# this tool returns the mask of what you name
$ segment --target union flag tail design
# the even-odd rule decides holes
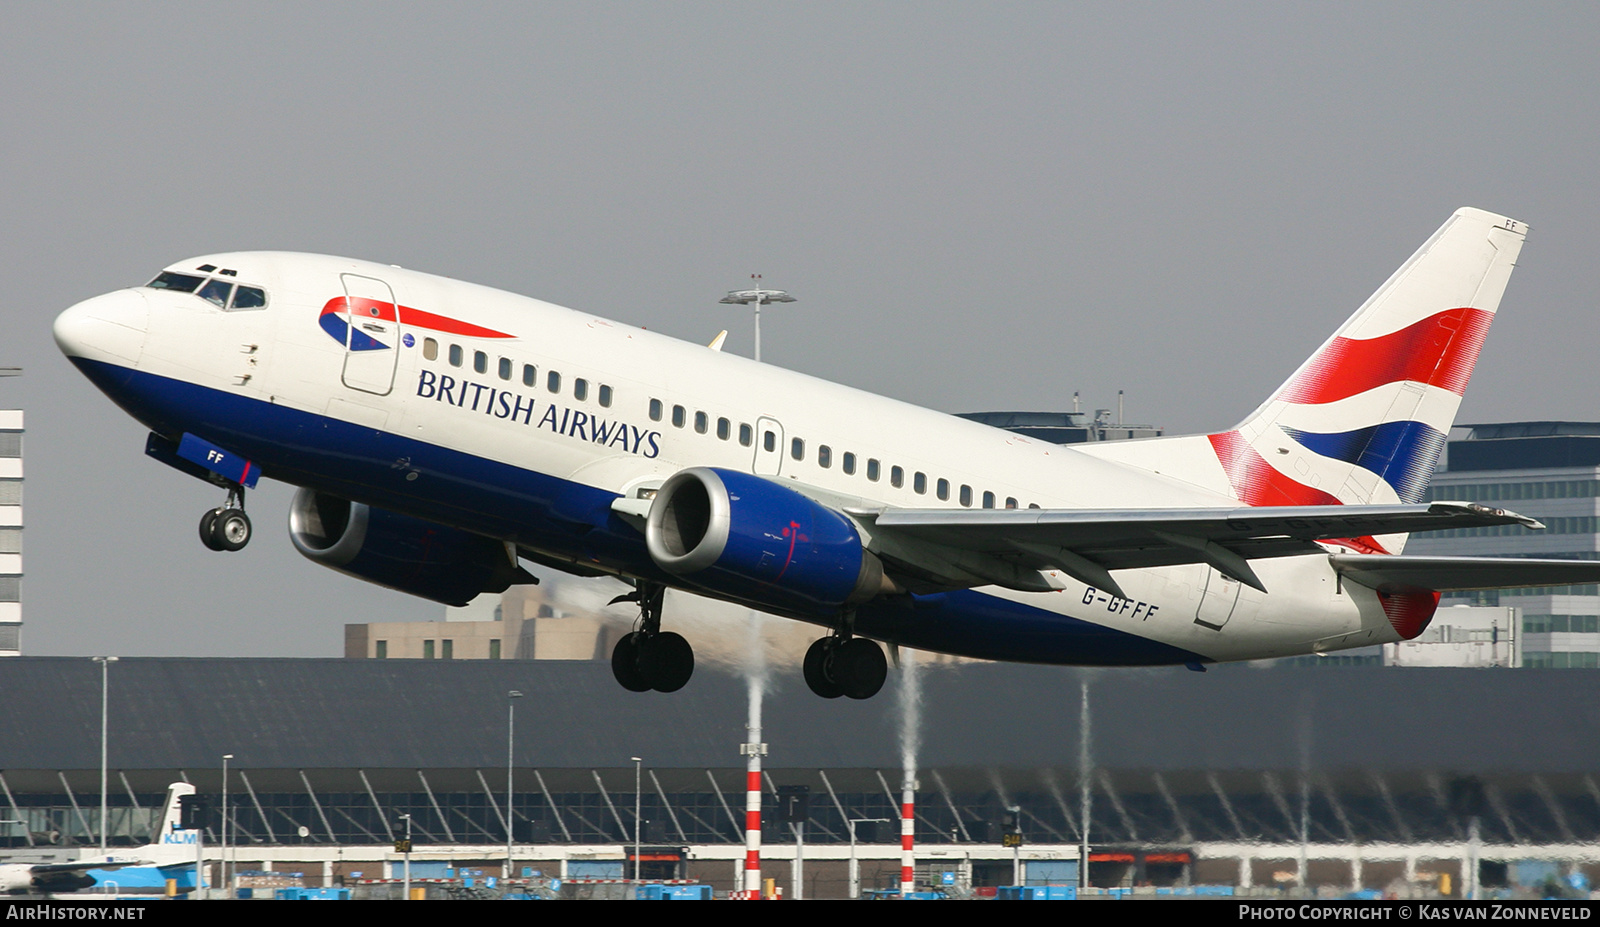
[[[1248,505],[1291,505],[1411,503],[1421,501],[1528,229],[1525,223],[1465,207],[1457,212],[1251,416],[1231,431],[1207,436],[1237,498]],[[1400,543],[1387,541],[1376,549],[1397,550]]]

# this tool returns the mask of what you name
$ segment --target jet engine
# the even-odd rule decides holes
[[[502,542],[438,524],[362,504],[302,487],[291,503],[289,522],[290,536],[296,550],[314,562],[370,582],[452,606],[462,606],[481,593],[500,593],[513,584],[538,581],[512,562]]]
[[[761,477],[719,468],[692,468],[675,473],[659,488],[645,525],[648,552],[658,567],[706,590],[743,599],[773,600],[773,593],[793,600],[793,606],[809,610],[855,604],[896,589],[885,577],[880,559],[865,549],[855,525],[847,516],[780,484]]]

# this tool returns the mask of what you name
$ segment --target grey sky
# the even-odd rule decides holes
[[[1528,221],[1533,229],[1459,419],[1598,418],[1595,293],[1600,7],[1574,4],[528,4],[489,5],[10,4],[0,36],[1,196],[10,230],[0,261],[1,364],[25,366],[24,378],[0,382],[0,404],[28,410],[25,653],[338,655],[343,622],[437,617],[437,606],[346,579],[300,559],[283,535],[284,489],[254,495],[257,540],[239,555],[204,551],[193,526],[220,493],[142,457],[143,430],[96,393],[54,350],[48,323],[71,302],[143,280],[174,259],[219,249],[274,248],[348,254],[482,282],[701,341],[729,327],[729,350],[749,352],[749,315],[715,301],[757,271],[801,300],[763,316],[765,360],[940,409],[1063,408],[1080,389],[1087,407],[1108,406],[1126,388],[1128,417],[1184,432],[1227,427],[1254,406],[1459,205],[1474,205]]]

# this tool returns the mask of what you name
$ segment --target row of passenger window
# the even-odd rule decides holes
[[[495,371],[501,380],[511,381],[517,368],[515,362],[506,357],[498,357]],[[524,363],[521,367],[521,382],[527,387],[535,387],[539,378],[536,365]],[[588,399],[590,384],[588,380],[575,377],[572,382],[572,394],[575,400],[584,401]],[[454,367],[462,367],[465,363],[465,351],[459,344],[450,344],[447,351],[448,363]],[[479,374],[487,374],[489,369],[489,355],[483,351],[473,351],[472,369]],[[600,383],[596,392],[599,405],[606,408],[612,405],[614,394],[612,386]],[[428,360],[437,360],[439,355],[439,344],[434,338],[423,338],[423,357]],[[562,376],[558,371],[546,370],[546,389],[551,393],[560,393]]]
[[[840,471],[848,475],[856,475],[860,462],[855,453],[846,451],[839,456]],[[823,469],[831,469],[834,463],[834,451],[829,445],[818,445],[816,452],[816,464]],[[883,477],[883,467],[877,458],[866,458],[864,470],[867,480],[878,483]],[[683,405],[672,405],[671,422],[674,427],[685,428],[689,422],[689,413]],[[806,441],[795,436],[790,442],[790,457],[796,461],[806,461]],[[703,410],[693,414],[694,430],[700,434],[707,434],[711,429],[710,417]],[[917,471],[912,474],[911,487],[916,494],[928,493],[929,483],[926,473]],[[959,505],[971,508],[974,503],[974,491],[970,485],[962,484],[956,492]],[[720,416],[716,421],[716,436],[722,440],[730,440],[733,431],[731,420]],[[905,487],[905,470],[900,466],[889,466],[889,484],[896,489]],[[943,502],[951,499],[951,482],[940,477],[934,483],[935,496]],[[750,447],[753,443],[753,427],[746,422],[738,425],[738,441],[741,446]],[[776,431],[766,430],[762,436],[763,450],[767,453],[778,452]],[[652,421],[662,421],[665,413],[664,403],[658,399],[650,399],[649,414]],[[981,493],[981,508],[997,508],[997,495],[990,490]],[[1020,505],[1015,497],[1005,497],[1003,508],[1017,509]],[[1028,503],[1030,509],[1041,508],[1036,503]]]

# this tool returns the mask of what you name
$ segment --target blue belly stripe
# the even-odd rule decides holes
[[[697,592],[653,565],[641,534],[611,511],[616,493],[321,415],[110,364],[73,357],[83,374],[138,421],[170,438],[188,431],[252,459],[266,476],[493,537],[514,538],[518,544],[608,566],[631,575]],[[870,602],[858,608],[855,627],[866,636],[917,648],[989,659],[1051,664],[1126,666],[1212,662],[1209,657],[1092,622],[971,590],[927,596],[906,596]],[[793,603],[745,602],[761,611],[828,625],[837,615],[815,611],[798,599]]]

